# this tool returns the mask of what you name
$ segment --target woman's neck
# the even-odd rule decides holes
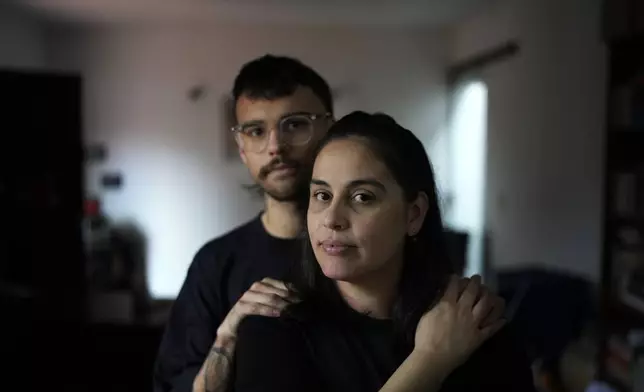
[[[356,311],[378,319],[386,319],[391,317],[391,313],[398,290],[398,286],[402,264],[402,254],[399,260],[391,260],[385,264],[392,267],[381,269],[361,278],[362,279],[350,282],[344,281],[336,281],[337,288],[344,299],[350,307]]]

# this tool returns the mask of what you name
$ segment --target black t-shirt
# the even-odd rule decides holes
[[[378,391],[405,359],[407,354],[396,342],[392,321],[375,319],[353,312],[353,315],[341,321],[324,321],[304,322],[286,318],[272,319],[252,316],[243,321],[239,327],[236,351],[235,392],[292,392],[296,391],[323,392],[335,391],[372,392]],[[515,344],[511,330],[507,327],[480,347],[464,365],[453,371],[443,384],[441,391],[476,392],[480,391],[511,392],[535,391],[529,363],[523,351]]]
[[[159,392],[173,391],[182,392],[192,391],[192,384],[214,341],[217,329],[231,308],[249,287],[255,282],[267,277],[283,280],[287,276],[289,269],[301,256],[301,242],[295,239],[280,239],[267,234],[259,216],[257,218],[223,236],[209,242],[198,251],[188,271],[186,278],[172,309],[159,350],[154,370],[154,391]]]

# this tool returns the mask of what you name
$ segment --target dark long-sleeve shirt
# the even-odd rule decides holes
[[[154,370],[154,392],[191,392],[193,381],[204,361],[214,341],[217,329],[231,308],[249,287],[255,282],[267,277],[278,279],[284,279],[290,267],[301,254],[299,241],[272,237],[264,229],[261,219],[257,218],[219,238],[209,242],[198,251],[188,271],[185,281],[172,309],[159,350]]]
[[[375,392],[379,390],[404,360],[407,354],[397,348],[392,321],[374,319],[354,312],[350,320],[324,322],[319,319],[310,323],[285,319],[274,319],[251,317],[241,323],[238,333],[234,391],[239,392],[293,392],[297,391],[318,392],[344,391],[359,392]],[[441,392],[478,392],[483,391],[506,392],[531,392],[535,390],[529,363],[521,348],[515,344],[511,331],[508,326],[480,347],[463,366],[456,369],[444,382]]]

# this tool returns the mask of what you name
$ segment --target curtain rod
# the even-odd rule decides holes
[[[479,53],[464,60],[456,63],[447,68],[447,75],[448,83],[451,84],[464,75],[471,72],[479,70],[493,63],[496,63],[514,56],[520,52],[520,45],[515,41],[510,41],[500,45]]]

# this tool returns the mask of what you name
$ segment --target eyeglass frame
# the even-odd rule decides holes
[[[287,119],[291,117],[298,116],[304,116],[308,118],[311,122],[314,127],[315,121],[321,119],[333,119],[333,114],[328,112],[321,114],[317,113],[301,112],[297,112],[295,113],[290,113],[281,117],[277,122],[278,124]],[[230,130],[235,136],[242,131],[242,127],[247,124],[238,124],[231,127]],[[288,144],[297,146],[302,145],[306,145],[311,139],[313,135],[313,131],[312,130],[311,135],[307,141],[300,144]],[[268,144],[263,147],[255,152],[259,152],[264,151]],[[269,132],[271,128],[277,128],[274,125],[273,127],[269,127]],[[280,130],[276,129],[276,131],[280,132]]]

